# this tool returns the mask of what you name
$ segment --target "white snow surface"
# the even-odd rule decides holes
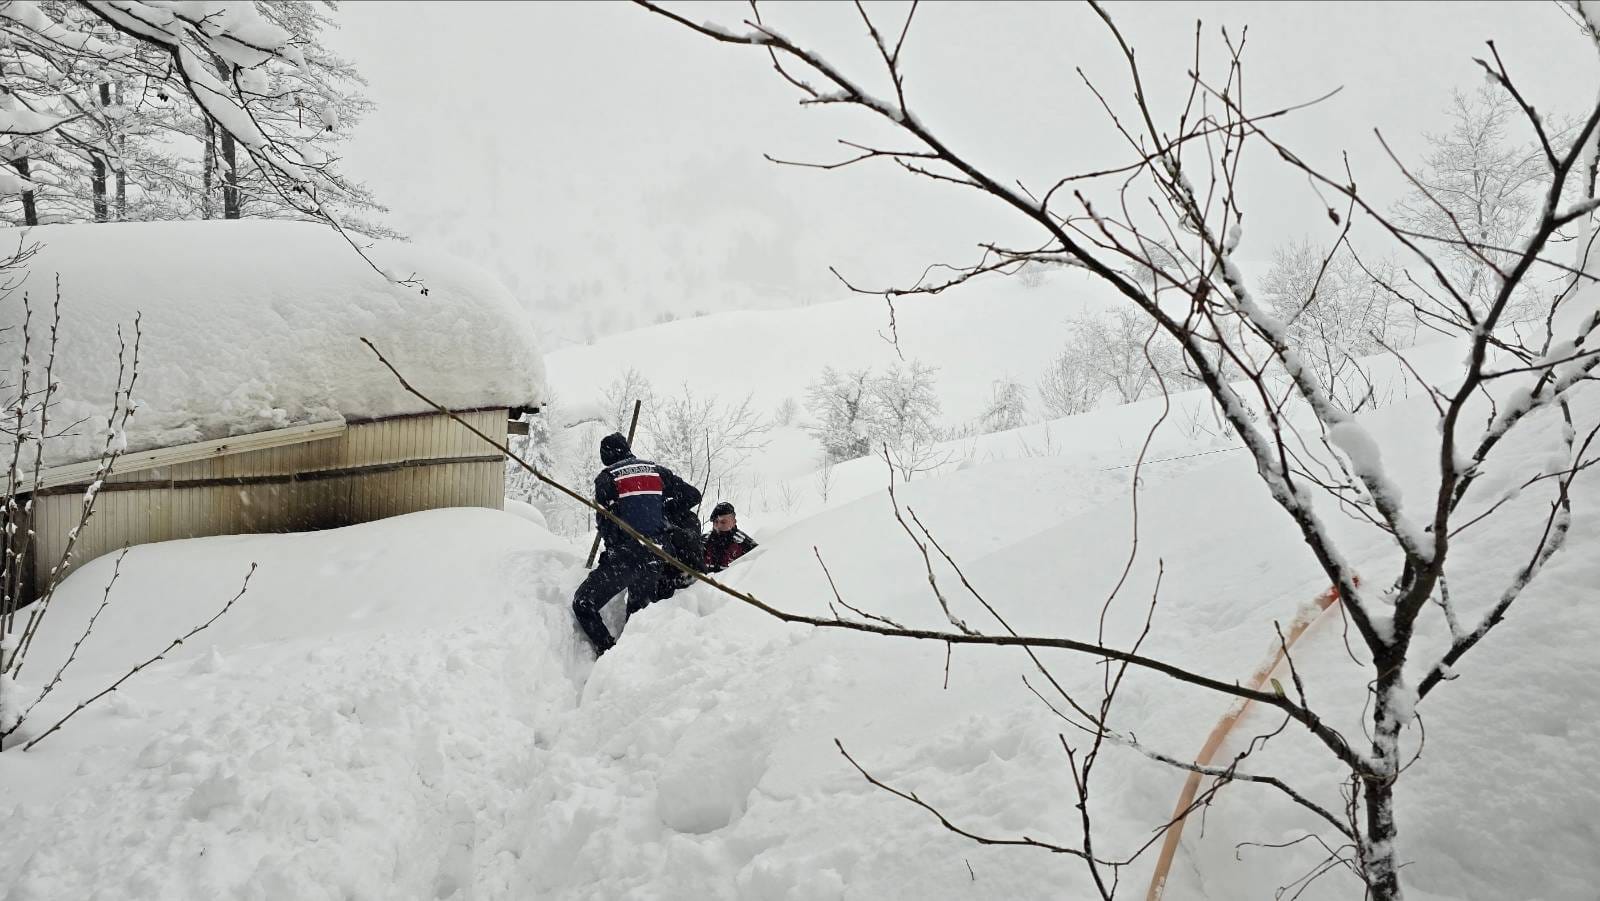
[[[261,568],[233,612],[28,753],[0,752],[0,896],[15,901],[58,898],[895,899],[1091,897],[1080,863],[1031,848],[978,847],[941,828],[927,813],[868,784],[840,755],[835,738],[876,777],[926,800],[975,833],[1077,844],[1077,810],[1056,720],[1019,681],[1029,664],[1019,652],[955,648],[945,680],[945,647],[784,625],[699,586],[634,616],[613,653],[593,664],[567,609],[587,543],[557,540],[531,518],[492,511],[439,510],[312,535],[207,538],[134,548],[80,661],[27,727],[33,733],[222,605],[254,560]],[[1569,549],[1551,562],[1506,619],[1416,711],[1428,727],[1425,753],[1404,775],[1399,811],[1407,898],[1589,901],[1600,878],[1593,813],[1600,801],[1592,754],[1600,742],[1600,609],[1586,600],[1599,579],[1600,493],[1580,477]],[[1154,417],[1122,408],[1056,424],[1065,439],[1045,455],[985,458],[898,490],[1016,630],[1093,639],[1101,607],[1129,557],[1131,470],[1104,468],[1106,448],[1137,446]],[[1160,602],[1145,652],[1221,678],[1244,678],[1274,645],[1273,620],[1287,622],[1327,583],[1244,454],[1219,453],[1150,467],[1141,475],[1139,556],[1105,627],[1110,644],[1131,643],[1160,575]],[[756,534],[763,546],[727,573],[733,583],[784,609],[823,613],[832,594],[812,551],[820,549],[845,599],[912,625],[942,625],[918,552],[899,530],[881,486]],[[1261,899],[1313,868],[1321,856],[1309,841],[1276,851],[1237,843],[1292,841],[1319,823],[1261,786],[1231,785],[1186,833],[1166,898]],[[1450,593],[1472,622],[1527,558],[1548,512],[1549,491],[1526,489],[1455,541]],[[1126,853],[1168,817],[1185,775],[1114,747],[1100,761],[1092,800],[1102,853]],[[1112,718],[1155,749],[1182,757],[1197,750],[1227,702],[1135,671]],[[1349,658],[1338,613],[1314,623],[1294,652],[1308,695],[1327,722],[1358,738],[1368,669]],[[1364,434],[1407,496],[1421,496],[1436,477],[1431,407],[1415,398],[1360,417]],[[99,603],[114,561],[101,557],[67,579],[22,681],[43,684]],[[1291,727],[1250,761],[1337,809],[1342,786],[1325,750]],[[1538,413],[1496,452],[1467,516],[1497,501],[1512,475],[1543,464],[1563,426]],[[1398,559],[1375,529],[1326,509],[1343,552],[1372,584],[1391,578]],[[1083,657],[1043,655],[1069,691],[1092,691],[1102,670]],[[1448,637],[1442,616],[1429,609],[1407,684],[1415,684]],[[935,566],[956,614],[981,629],[997,628],[942,563]],[[1360,886],[1338,870],[1312,884],[1304,899],[1359,898]],[[1279,723],[1253,709],[1223,755]],[[1149,857],[1123,874],[1123,892],[1142,895]],[[1579,415],[1593,417],[1596,399],[1580,394]]]
[[[34,364],[43,363],[56,278],[60,276],[61,333],[54,373],[60,387],[51,430],[85,419],[90,424],[48,444],[47,463],[92,459],[104,446],[104,423],[116,385],[119,324],[131,345],[133,318],[141,314],[142,346],[128,450],[168,446],[334,418],[367,418],[421,412],[429,408],[407,392],[358,339],[369,337],[416,387],[452,409],[540,404],[544,396],[544,362],[531,318],[506,288],[491,276],[454,258],[409,244],[378,241],[365,252],[395,279],[420,278],[428,293],[384,279],[331,228],[311,223],[267,221],[211,221],[48,226],[0,233],[2,242],[37,241],[42,248],[27,266],[27,281],[0,305],[4,368],[14,372],[19,360],[23,292],[33,305]]]

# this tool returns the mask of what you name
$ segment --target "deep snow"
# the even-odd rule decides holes
[[[179,444],[334,418],[371,418],[426,411],[358,340],[367,336],[420,389],[451,409],[538,405],[544,398],[544,363],[532,320],[508,290],[490,275],[447,255],[398,242],[375,242],[364,252],[396,280],[416,278],[428,291],[386,280],[325,226],[302,222],[251,220],[64,225],[4,230],[7,243],[37,242],[41,248],[26,266],[26,280],[0,311],[0,328],[7,328],[0,369],[16,373],[22,350],[19,328],[24,291],[33,307],[35,384],[40,383],[57,276],[60,280],[61,325],[51,432],[84,419],[90,424],[47,443],[47,465],[92,458],[105,446],[104,424],[116,386],[119,325],[131,347],[135,314],[142,314],[139,378],[132,397],[138,406],[127,437],[129,451]]]
[[[251,590],[230,615],[123,692],[26,754],[0,753],[10,840],[0,846],[10,897],[900,898],[1085,897],[1089,884],[1076,861],[1030,849],[977,847],[943,830],[925,813],[863,782],[833,747],[835,737],[873,774],[935,803],[963,827],[987,834],[1075,841],[1073,793],[1052,717],[1022,685],[1019,653],[957,648],[944,689],[944,648],[781,625],[698,586],[633,618],[615,652],[591,667],[566,609],[585,546],[554,539],[529,517],[478,511],[436,511],[315,535],[216,538],[136,548],[73,681],[47,703],[56,711],[216,610],[253,560],[262,564]],[[1579,480],[1572,540],[1494,634],[1422,708],[1428,744],[1399,793],[1408,898],[1589,900],[1600,877],[1591,812],[1600,800],[1591,760],[1600,737],[1600,613],[1585,600],[1600,574],[1588,550],[1600,536],[1593,486]],[[1286,621],[1326,584],[1242,454],[1216,453],[1152,467],[1142,477],[1139,556],[1107,635],[1126,644],[1163,569],[1151,653],[1218,676],[1243,678],[1271,646],[1273,619]],[[1086,637],[1129,552],[1131,471],[1100,466],[1106,448],[1066,443],[1045,455],[985,459],[898,490],[1018,630]],[[845,599],[912,624],[941,622],[918,561],[879,488],[758,534],[764,546],[728,573],[732,582],[784,608],[821,613],[830,594],[812,551],[820,548]],[[1296,839],[1316,823],[1257,786],[1233,785],[1186,834],[1167,898],[1267,898],[1319,859],[1308,845],[1275,851],[1236,844]],[[1458,542],[1451,589],[1471,615],[1524,559],[1548,505],[1541,491],[1525,491]],[[1184,776],[1120,749],[1103,760],[1095,797],[1102,849],[1135,846],[1168,814]],[[1163,752],[1192,755],[1226,703],[1141,674],[1130,679],[1117,720]],[[1336,615],[1314,625],[1295,653],[1314,705],[1355,735],[1366,676],[1349,658]],[[1434,461],[1414,451],[1433,434],[1418,400],[1361,417],[1392,479],[1420,496]],[[1340,786],[1320,747],[1290,730],[1252,760],[1336,807]],[[112,564],[104,557],[67,580],[40,663],[60,652],[99,599]],[[1496,500],[1512,472],[1547,462],[1559,420],[1543,416],[1507,445],[1476,496]],[[1369,579],[1386,577],[1394,560],[1371,530],[1329,511],[1349,556]],[[1096,414],[1102,445],[1136,445],[1151,422],[1124,409]],[[1077,657],[1048,657],[1069,688],[1097,685],[1099,668]],[[1348,898],[1360,890],[1347,875],[1329,874],[1301,897]],[[940,566],[957,613],[980,627],[994,627]],[[1127,873],[1123,892],[1142,893],[1148,860]],[[1242,723],[1245,737],[1277,725],[1258,710]],[[1437,646],[1444,624],[1430,612],[1424,645]]]

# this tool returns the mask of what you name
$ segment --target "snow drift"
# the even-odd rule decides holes
[[[232,595],[250,560],[262,566],[236,611],[131,687],[26,754],[0,753],[8,832],[0,862],[11,900],[110,895],[121,898],[1061,898],[1093,892],[1078,862],[1032,849],[976,846],[944,830],[924,812],[867,784],[837,753],[836,738],[877,777],[934,803],[964,829],[1074,843],[1078,814],[1054,719],[1020,682],[1028,660],[1007,650],[955,649],[946,686],[944,647],[786,626],[699,587],[635,616],[614,652],[590,668],[567,607],[583,550],[516,516],[486,511],[436,511],[314,535],[217,538],[135,548],[72,683],[49,700],[57,713]],[[1588,549],[1600,538],[1596,491],[1579,480],[1571,551],[1555,558],[1508,620],[1421,709],[1429,739],[1400,793],[1408,897],[1425,901],[1506,897],[1588,901],[1599,878],[1590,813],[1600,801],[1591,765],[1600,717],[1600,611],[1581,600],[1600,575]],[[1160,575],[1162,589],[1148,653],[1221,678],[1245,676],[1273,644],[1272,629],[1327,585],[1245,457],[1223,453],[1151,467],[1141,475],[1141,554],[1107,629],[1111,644],[1129,643]],[[1103,601],[1128,556],[1131,471],[1093,467],[1098,453],[1067,447],[1052,456],[987,460],[898,490],[1019,631],[1092,637]],[[736,584],[787,610],[822,613],[832,592],[812,552],[819,548],[845,598],[912,625],[941,621],[919,561],[880,490],[760,535],[764,546],[728,574]],[[1232,785],[1185,838],[1167,898],[1267,898],[1322,857],[1310,842],[1275,850],[1237,844],[1296,840],[1318,823],[1256,786]],[[1103,849],[1134,847],[1167,817],[1185,775],[1113,747],[1100,765],[1094,805]],[[1194,753],[1226,701],[1135,672],[1115,716],[1150,746],[1179,756]],[[1526,490],[1457,540],[1463,566],[1451,582],[1464,604],[1491,596],[1547,514],[1546,498]],[[1366,693],[1335,613],[1317,623],[1296,648],[1296,663],[1318,710],[1355,736]],[[1415,399],[1360,420],[1401,487],[1426,485],[1433,461],[1415,452],[1431,433]],[[1333,805],[1341,788],[1322,748],[1291,729],[1251,760]],[[64,651],[100,600],[112,562],[103,558],[67,580],[42,662]],[[1364,575],[1391,571],[1389,547],[1358,522],[1341,520],[1340,544]],[[1509,473],[1543,460],[1561,424],[1548,416],[1501,449]],[[1058,653],[1046,657],[1069,690],[1091,691],[1102,675],[1093,661]],[[1313,883],[1305,899],[1348,898],[1360,888],[1339,872]],[[1272,730],[1275,718],[1257,709],[1241,723],[1241,737]],[[988,629],[982,610],[951,589],[957,615]],[[1137,895],[1147,870],[1132,868],[1122,890]],[[1149,427],[1128,419],[1125,442]]]

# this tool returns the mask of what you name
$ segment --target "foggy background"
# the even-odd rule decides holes
[[[787,307],[846,297],[828,266],[870,287],[910,282],[932,261],[973,262],[979,240],[1034,240],[1033,233],[975,194],[909,175],[882,161],[832,173],[773,165],[761,154],[824,163],[850,155],[835,139],[873,140],[888,131],[859,111],[804,107],[756,48],[717,45],[643,9],[626,3],[451,3],[343,3],[334,42],[367,77],[378,110],[358,128],[342,169],[368,184],[392,210],[387,222],[419,241],[439,244],[496,271],[537,316],[548,350],[666,319],[724,310]],[[1271,132],[1328,172],[1340,171],[1346,151],[1364,195],[1389,203],[1404,192],[1403,178],[1378,145],[1375,128],[1409,164],[1423,155],[1425,132],[1444,130],[1450,87],[1472,93],[1485,79],[1472,60],[1494,38],[1514,78],[1541,112],[1570,113],[1594,91],[1594,62],[1574,24],[1555,3],[1141,3],[1107,6],[1137,51],[1156,112],[1175,115],[1194,56],[1196,19],[1202,20],[1205,69],[1218,87],[1226,76],[1219,27],[1245,44],[1246,104],[1255,113],[1341,91],[1317,106],[1270,122]],[[1127,162],[1131,154],[1076,71],[1081,68],[1124,115],[1131,110],[1128,71],[1103,23],[1085,5],[1044,3],[930,4],[919,8],[904,52],[909,103],[960,152],[1034,186],[1073,172]],[[1261,148],[1243,164],[1244,260],[1268,260],[1275,245],[1306,237],[1331,240],[1337,231],[1306,181]],[[859,16],[851,4],[775,4],[763,4],[764,20],[888,87]],[[750,12],[744,3],[674,4],[691,19],[737,26]],[[874,19],[897,31],[908,4],[868,3]],[[1093,195],[1108,203],[1113,195],[1106,183]]]

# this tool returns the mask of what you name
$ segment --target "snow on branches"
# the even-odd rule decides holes
[[[266,216],[323,221],[344,232],[349,211],[376,207],[365,190],[339,174],[333,145],[341,125],[367,109],[354,68],[320,46],[317,33],[332,22],[308,3],[161,3],[142,0],[89,0],[55,5],[13,0],[0,4],[0,150],[8,167],[0,179],[0,193],[22,196],[18,225],[65,221]],[[214,211],[211,197],[220,191],[223,209]]]

